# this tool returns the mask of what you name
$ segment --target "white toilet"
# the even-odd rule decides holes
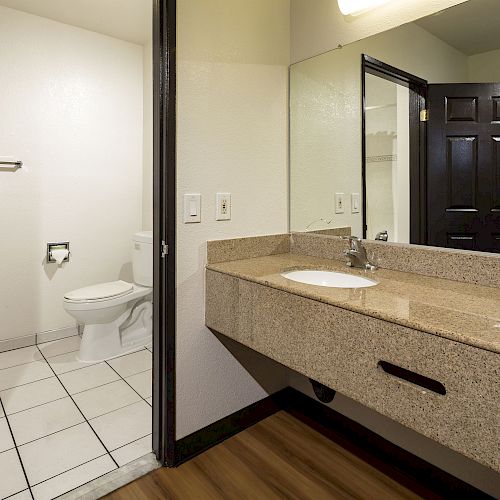
[[[153,268],[152,231],[145,231],[134,234],[133,239],[132,262],[134,283],[119,281],[99,284],[71,291],[64,296],[64,309],[80,323],[84,325],[83,334],[78,358],[84,362],[95,362],[102,361],[131,352],[152,342],[152,304]]]

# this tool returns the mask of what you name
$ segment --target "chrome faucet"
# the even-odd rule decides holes
[[[344,254],[350,259],[347,263],[348,266],[370,270],[375,270],[376,266],[372,264],[369,260],[367,255],[366,250],[362,243],[362,240],[354,236],[346,236],[341,238],[349,241],[350,249],[345,251]]]

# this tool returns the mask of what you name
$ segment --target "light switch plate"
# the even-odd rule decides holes
[[[216,217],[215,217],[217,221],[226,220],[231,220],[231,193],[216,193]]]
[[[344,197],[345,197],[344,193],[335,193],[335,213],[338,214],[344,213],[345,211]]]
[[[359,213],[360,211],[360,197],[359,193],[352,193],[351,196],[351,213]]]
[[[201,223],[201,194],[184,194],[184,224],[193,223]]]

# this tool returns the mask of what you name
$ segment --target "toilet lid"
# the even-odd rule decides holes
[[[132,284],[120,280],[112,282],[103,283],[82,288],[67,293],[64,298],[73,301],[91,301],[115,298],[126,295],[132,292],[133,288]]]

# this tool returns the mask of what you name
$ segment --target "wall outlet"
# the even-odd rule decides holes
[[[351,213],[359,213],[360,211],[360,197],[359,193],[352,193],[351,196]]]
[[[201,194],[184,194],[184,224],[193,223],[201,223]]]
[[[216,193],[216,221],[225,220],[231,220],[231,193]]]
[[[335,193],[335,212],[336,214],[340,214],[345,212],[344,197],[344,193]]]

